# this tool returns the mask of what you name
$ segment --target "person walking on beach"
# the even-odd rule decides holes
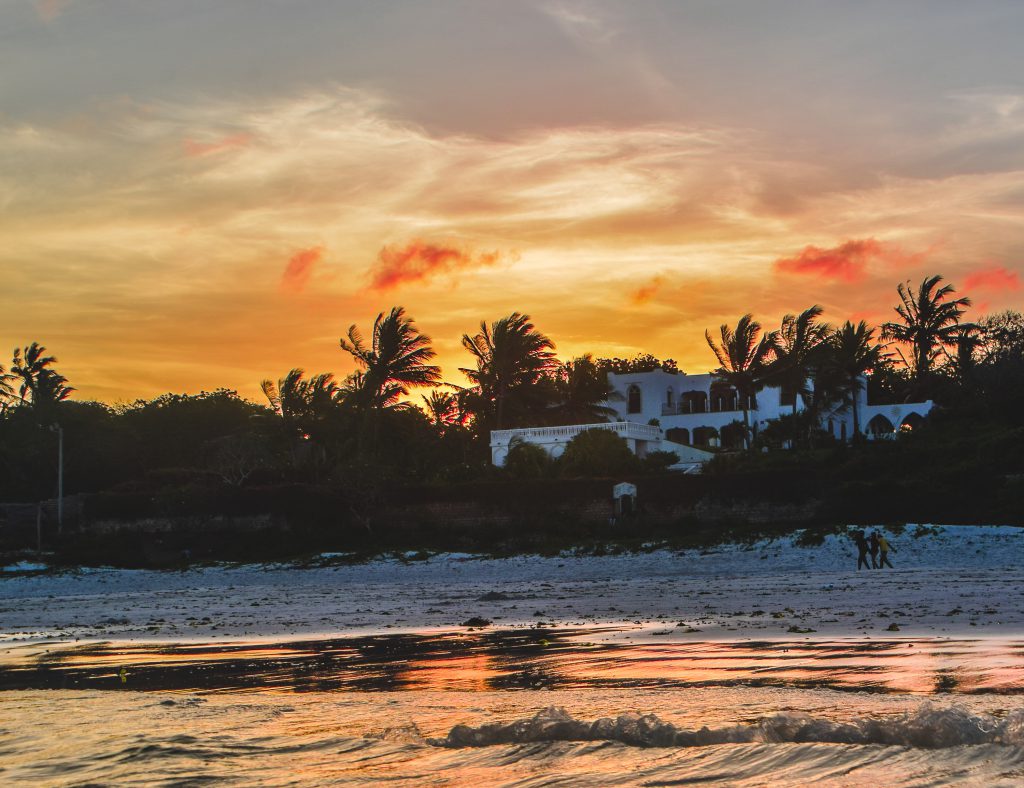
[[[872,531],[869,540],[869,549],[871,557],[871,568],[875,569],[879,569],[877,558],[879,551],[879,537],[877,531]]]
[[[895,549],[890,545],[884,535],[878,538],[878,545],[880,552],[879,568],[884,568],[887,564],[889,568],[894,568],[888,558],[888,554],[891,549],[895,553]]]
[[[870,568],[867,561],[867,557],[869,546],[863,531],[859,530],[854,533],[854,540],[858,550],[858,560],[857,569],[860,570],[862,566],[866,569]]]

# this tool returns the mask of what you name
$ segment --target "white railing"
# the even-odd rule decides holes
[[[555,439],[570,439],[586,431],[593,429],[603,429],[612,430],[625,439],[634,439],[656,441],[662,439],[662,431],[658,426],[644,425],[631,422],[605,422],[585,425],[569,425],[549,427],[521,428],[491,432],[491,443],[505,443],[515,437],[542,442]]]

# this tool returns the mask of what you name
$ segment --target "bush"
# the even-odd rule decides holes
[[[625,440],[610,430],[597,428],[585,431],[573,438],[566,446],[564,453],[559,459],[558,464],[563,475],[570,476],[609,477],[635,472],[640,468],[640,462],[630,450]]]
[[[546,451],[539,446],[515,438],[510,447],[504,466],[507,473],[514,479],[539,479],[547,477],[552,469],[553,461]]]

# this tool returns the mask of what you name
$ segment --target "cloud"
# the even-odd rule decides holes
[[[382,247],[377,256],[376,265],[372,272],[371,288],[377,290],[390,290],[404,283],[422,281],[440,273],[446,273],[461,269],[492,266],[508,256],[496,251],[473,254],[457,247],[430,243],[417,239],[403,246],[393,245]]]
[[[591,43],[604,43],[616,36],[616,31],[609,25],[608,20],[598,13],[596,9],[588,4],[579,2],[570,3],[566,2],[560,2],[542,6],[541,10],[553,19],[569,37]]]
[[[662,287],[665,281],[664,276],[656,275],[645,284],[637,288],[630,293],[629,299],[631,303],[638,306],[646,303],[654,297]]]
[[[1019,274],[1002,266],[991,266],[968,273],[963,282],[964,290],[1009,291],[1018,291],[1021,286]]]
[[[210,142],[203,142],[188,138],[183,141],[183,148],[187,157],[199,157],[221,152],[235,148],[247,147],[252,142],[252,136],[247,133],[232,134]]]
[[[36,0],[35,7],[39,18],[44,22],[48,23],[53,21],[62,14],[67,7],[71,4],[72,0]]]
[[[280,281],[280,286],[283,291],[294,292],[300,292],[304,289],[312,275],[315,265],[322,259],[325,250],[322,245],[299,250],[289,259]]]
[[[795,256],[776,259],[772,265],[777,272],[851,283],[861,282],[867,274],[868,263],[878,260],[890,267],[899,267],[920,262],[928,252],[907,254],[897,245],[868,238],[847,241],[835,247],[825,249],[809,244]]]

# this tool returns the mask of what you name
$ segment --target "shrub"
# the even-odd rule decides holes
[[[610,430],[598,428],[582,432],[568,443],[558,463],[563,474],[567,476],[592,476],[609,477],[634,472],[640,467],[640,462],[630,450],[625,440]]]

